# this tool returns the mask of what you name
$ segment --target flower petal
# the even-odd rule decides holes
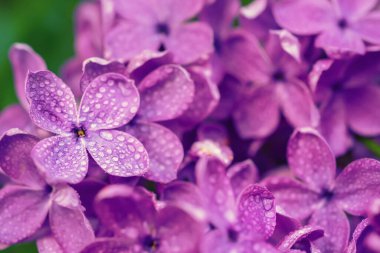
[[[242,99],[233,114],[234,123],[241,138],[263,138],[268,136],[276,130],[280,119],[278,100],[271,86],[264,86],[256,88],[248,98]]]
[[[307,88],[306,84],[297,80],[292,80],[284,85],[279,87],[279,95],[281,102],[283,112],[287,120],[295,127],[303,127],[307,126],[316,127],[319,122],[319,114],[317,109],[314,103],[310,92]]]
[[[279,25],[285,28],[294,33],[302,35],[309,35],[318,33],[324,30],[329,23],[329,21],[331,22],[334,16],[333,8],[330,2],[326,0],[314,1],[310,1],[306,2],[302,0],[283,0],[281,1],[277,1],[273,6],[273,13],[275,18]],[[291,13],[293,15],[288,15]]]
[[[121,239],[106,238],[104,239],[98,239],[94,242],[85,247],[81,252],[82,253],[105,253],[103,252],[112,253],[129,253],[133,252],[131,248],[132,246],[123,240]]]
[[[335,158],[327,143],[317,132],[312,129],[306,128],[301,128],[294,132],[288,143],[287,151],[288,163],[293,173],[308,184],[313,190],[313,188],[318,191],[323,189],[330,190],[334,180],[336,168]]]
[[[0,113],[0,135],[1,135],[8,130],[14,128],[18,128],[24,131],[28,131],[29,132],[34,124],[31,121],[29,115],[21,105],[15,104],[7,107],[3,109]]]
[[[161,0],[160,3],[161,10],[170,13],[169,20],[174,24],[176,24],[189,19],[193,18],[202,8],[204,4],[204,0],[179,0],[181,1],[175,0]]]
[[[26,88],[26,94],[30,103],[30,117],[36,125],[53,133],[60,134],[70,132],[77,121],[77,112],[75,98],[69,87],[60,79],[56,75],[49,71],[40,71],[35,73],[30,72],[27,79]]]
[[[126,69],[123,63],[116,61],[109,61],[99,58],[89,58],[91,59],[87,59],[84,63],[84,67],[83,74],[80,80],[80,88],[83,93],[86,89],[95,78],[103,74],[110,73],[117,73],[124,74]]]
[[[31,190],[18,186],[8,185],[0,190],[0,242],[3,244],[13,244],[22,240],[36,232],[42,225],[46,218],[49,207],[49,195],[42,191]]]
[[[55,239],[54,237],[50,236],[46,236],[42,238],[37,240],[37,244],[38,252],[41,253],[64,253],[63,249],[62,248]]]
[[[138,123],[130,127],[126,126],[126,131],[137,138],[145,147],[149,157],[149,169],[145,175],[143,176],[156,182],[167,183],[177,178],[177,172],[184,156],[182,144],[178,137],[170,130],[158,124],[152,123],[144,123],[140,121]]]
[[[110,129],[122,126],[129,122],[135,115],[138,109],[140,100],[138,91],[133,81],[120,74],[114,73],[108,73],[97,77],[92,81],[84,92],[80,106],[80,116],[79,121],[83,124],[85,128],[89,130]]]
[[[321,109],[320,132],[329,144],[333,152],[338,156],[344,154],[351,145],[352,144],[350,139],[349,134],[347,127],[346,116],[346,112],[343,101],[338,97],[336,97],[330,101],[323,107]]]
[[[97,196],[94,203],[95,210],[102,224],[107,228],[113,231],[116,235],[125,237],[127,239],[135,240],[143,233],[147,233],[146,229],[154,224],[154,220],[156,213],[152,195],[142,188],[139,187],[133,188],[126,185],[121,185],[116,184],[105,187],[101,190]]]
[[[380,197],[380,162],[373,159],[366,158],[357,160],[349,164],[337,178],[334,193],[335,193],[334,197],[338,202],[339,205],[346,211],[354,215],[365,215],[372,200]]]
[[[105,2],[108,4],[112,4],[114,9],[116,13],[122,17],[127,20],[137,21],[139,23],[146,24],[150,24],[155,21],[156,15],[155,17],[156,12],[155,8],[157,5],[155,0],[135,1],[113,0]]]
[[[141,102],[138,114],[141,118],[153,121],[162,121],[176,118],[184,112],[192,101],[194,96],[194,83],[190,78],[189,73],[183,68],[178,65],[165,65],[158,68],[146,76],[138,86],[141,96]]]
[[[13,129],[6,132],[0,139],[0,167],[3,172],[15,182],[32,187],[33,188],[42,189],[45,185],[44,179],[39,173],[31,157],[31,151],[38,141],[38,138],[28,134],[26,134],[16,129]]]
[[[275,196],[278,212],[297,219],[301,220],[307,218],[316,208],[319,198],[318,194],[299,182],[287,177],[270,177],[264,180],[264,184],[273,194]]]
[[[379,44],[380,42],[380,34],[379,29],[375,29],[379,26],[380,22],[380,12],[376,10],[376,12],[371,13],[360,19],[355,25],[353,29],[366,41],[372,43]],[[360,5],[366,5],[364,3]]]
[[[315,243],[322,252],[331,253],[345,252],[344,251],[348,243],[350,229],[349,222],[346,216],[343,211],[342,211],[333,204],[331,204],[316,211],[311,218],[309,225],[316,225],[320,227],[324,230],[324,237],[321,238],[315,241]]]
[[[355,20],[367,14],[375,7],[378,2],[377,0],[369,0],[362,2],[364,1],[358,0],[334,0],[334,1],[339,9],[339,10],[343,16],[348,17],[353,20]]]
[[[210,115],[210,114],[215,108],[219,102],[220,96],[217,85],[209,80],[206,76],[198,71],[193,70],[189,70],[190,75],[192,80],[194,81],[195,89],[194,97],[191,103],[186,110],[179,118],[175,119],[175,123],[176,122],[186,129],[193,127],[201,122]]]
[[[345,105],[347,109],[347,117],[350,128],[359,134],[367,136],[373,136],[380,135],[380,110],[377,108],[380,108],[380,88],[376,85],[367,85],[369,86],[361,87],[356,89],[352,89],[346,92],[344,97],[345,99]]]
[[[292,248],[295,244],[300,242],[303,240],[314,240],[323,236],[324,235],[324,231],[318,227],[316,226],[305,226],[303,227],[298,229],[291,233],[285,237],[277,248],[282,251],[286,252]]]
[[[363,219],[356,227],[352,235],[352,239],[349,244],[346,250],[345,249],[345,253],[356,253],[357,251],[357,244],[360,237],[365,230],[370,224],[370,223],[369,219]]]
[[[83,208],[80,203],[79,196],[71,187],[66,186],[55,193],[55,198],[49,213],[49,219],[50,227],[54,236],[58,243],[62,248],[64,252],[78,253],[87,245],[95,239],[94,232],[89,222],[83,212]]]
[[[206,201],[210,221],[219,228],[224,228],[237,221],[234,195],[228,178],[225,172],[225,166],[218,160],[206,157],[198,160],[196,167],[196,174],[197,184]]]
[[[233,191],[234,189],[235,196],[237,196],[241,193],[244,188],[250,184],[257,182],[259,178],[258,170],[256,166],[253,162],[252,160],[248,159],[247,160],[235,164],[228,169],[227,174],[230,180]]]
[[[192,253],[197,251],[200,240],[204,232],[202,224],[193,219],[191,216],[179,208],[174,206],[166,206],[158,212],[156,225],[157,227],[157,235],[161,240],[159,248],[160,252],[175,253],[179,252],[188,253]]]
[[[12,65],[16,90],[18,98],[21,104],[25,110],[29,110],[29,103],[26,96],[25,91],[25,85],[27,78],[28,72],[34,72],[48,69],[44,61],[32,48],[25,44],[20,43],[16,43],[12,45],[12,46],[9,52],[9,57]]]
[[[82,67],[83,59],[77,58],[72,58],[74,59],[69,59],[62,67],[60,71],[60,75],[63,81],[69,86],[75,97],[75,98],[79,98],[82,96],[82,92],[80,88],[80,80],[83,73],[82,72]]]
[[[193,23],[184,24],[174,31],[167,42],[167,47],[169,51],[173,53],[175,62],[182,64],[188,64],[193,62],[213,52],[213,48],[212,44],[213,40],[213,33],[211,28],[207,24],[200,22],[191,22]]]
[[[88,167],[88,158],[85,147],[80,141],[73,137],[53,136],[40,141],[35,146],[32,151],[32,157],[35,163],[46,178],[47,182],[51,183],[66,182],[74,184],[81,182],[87,173]]]
[[[251,184],[244,189],[239,196],[237,202],[238,213],[239,219],[239,225],[241,229],[240,235],[247,239],[256,241],[260,241],[264,239],[268,239],[273,233],[275,228],[276,222],[276,209],[274,201],[274,196],[264,187],[257,185]]]
[[[137,25],[133,23],[127,23],[123,22],[118,25],[109,32],[105,37],[105,58],[113,60],[124,61],[128,60],[140,53],[146,50],[156,51],[159,47],[160,43],[160,37],[155,35],[150,28],[143,25]]]
[[[149,165],[149,159],[148,154],[143,144],[134,137],[124,132],[115,130],[102,130],[95,132],[91,132],[86,145],[88,151],[99,166],[106,172],[112,175],[125,177],[132,176],[140,176],[147,172]]]

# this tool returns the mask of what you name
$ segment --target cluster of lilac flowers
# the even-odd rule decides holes
[[[13,44],[9,56],[13,67],[15,86],[20,103],[6,108],[0,113],[0,167],[2,187],[0,191],[0,248],[28,241],[36,241],[39,253],[346,253],[380,252],[380,163],[361,141],[365,138],[380,142],[380,0],[257,0],[243,7],[238,0],[101,0],[81,3],[76,12],[75,57],[65,64],[59,77],[50,71],[42,58],[26,44]]]

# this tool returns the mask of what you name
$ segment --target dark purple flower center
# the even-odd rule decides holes
[[[159,247],[159,242],[158,238],[155,238],[150,235],[148,235],[144,237],[142,241],[143,248],[149,252],[155,252]]]
[[[159,52],[163,52],[166,51],[166,48],[164,44],[162,43],[161,43],[158,49]]]
[[[278,82],[282,82],[286,80],[285,73],[281,70],[276,70],[272,75],[272,77],[273,81]]]
[[[75,134],[77,138],[82,138],[86,136],[86,131],[84,127],[77,127],[73,129],[73,131]]]
[[[229,228],[227,231],[228,239],[232,242],[237,242],[239,237],[239,233],[234,229],[233,228]]]
[[[338,27],[342,30],[344,30],[348,27],[348,23],[346,19],[344,18],[340,18],[342,19],[339,19],[337,23]]]
[[[49,185],[45,185],[44,190],[45,192],[49,194],[53,191],[53,187]]]
[[[162,34],[168,36],[170,34],[170,30],[169,26],[165,23],[158,23],[156,26],[156,31],[158,34]]]
[[[324,189],[321,193],[321,197],[326,200],[329,201],[333,198],[334,195],[333,191],[326,189]]]

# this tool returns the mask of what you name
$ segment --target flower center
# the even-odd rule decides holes
[[[329,201],[333,198],[334,194],[333,191],[326,189],[324,189],[321,194],[321,197],[326,200]]]
[[[231,228],[230,227],[227,231],[228,239],[232,242],[237,242],[238,240],[239,234],[235,229]]]
[[[144,237],[142,241],[143,248],[149,252],[153,252],[157,250],[159,247],[159,241],[158,239],[151,236],[152,235],[148,235]]]
[[[156,32],[160,34],[162,34],[168,36],[170,34],[170,30],[169,26],[165,23],[158,23],[156,26]]]
[[[284,72],[281,70],[276,70],[272,75],[272,77],[273,81],[278,82],[282,82],[286,80],[286,78]]]
[[[348,27],[348,23],[346,19],[344,18],[340,18],[342,19],[339,19],[337,23],[338,27],[342,30],[344,30]]]
[[[76,135],[77,136],[75,137],[82,138],[86,136],[86,131],[84,127],[77,127],[79,128],[74,128],[73,131]]]

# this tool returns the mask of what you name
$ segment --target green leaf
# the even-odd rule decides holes
[[[32,243],[30,243],[18,244],[1,251],[0,252],[3,253],[38,253],[36,245],[33,241]]]

